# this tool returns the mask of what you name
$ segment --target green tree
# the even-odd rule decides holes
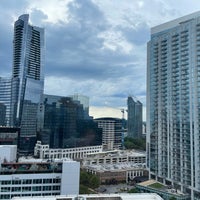
[[[133,149],[144,150],[145,152],[146,148],[146,139],[144,138],[139,139],[135,138],[126,137],[124,141],[124,146],[125,144],[126,149]]]
[[[169,200],[176,200],[176,197],[172,196],[172,198],[171,196]]]
[[[94,189],[99,187],[100,183],[100,179],[95,175],[92,175],[89,180],[90,184],[90,187]]]
[[[137,188],[133,188],[129,190],[128,193],[139,193],[138,189]]]

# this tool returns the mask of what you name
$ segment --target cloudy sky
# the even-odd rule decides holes
[[[150,37],[150,28],[181,16],[200,10],[200,0],[93,0],[0,0],[0,28],[1,32],[0,37],[0,76],[10,76],[12,69],[12,53],[13,25],[19,15],[26,13],[30,14],[31,24],[44,27],[46,39],[45,93],[65,96],[77,93],[85,95],[90,97],[91,114],[95,117],[104,116],[121,116],[120,108],[125,108],[128,95],[137,97],[144,105],[144,114],[145,116],[146,96],[146,44]]]

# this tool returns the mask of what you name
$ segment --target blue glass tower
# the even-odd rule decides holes
[[[40,104],[43,92],[44,84],[44,77],[43,73],[44,65],[44,29],[39,27],[33,26],[28,23],[29,19],[29,14],[24,14],[19,17],[14,26],[13,54],[13,65],[12,76],[13,80],[12,89],[12,111],[13,115],[12,120],[12,125],[17,126],[21,128],[20,145],[21,152],[27,154],[32,152],[34,147],[34,143],[36,138],[36,127],[37,123],[38,111]]]
[[[128,131],[128,137],[135,138],[142,138],[142,126],[143,122],[142,117],[142,103],[139,101],[130,96],[129,96],[127,100],[128,112],[128,119],[127,123]]]

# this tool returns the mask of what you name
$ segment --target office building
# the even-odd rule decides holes
[[[19,143],[18,139],[20,135],[20,128],[8,127],[0,127],[0,145],[18,145],[18,141]]]
[[[150,177],[164,183],[171,185],[178,190],[191,196],[191,199],[200,199],[200,135],[200,12],[197,12],[151,28],[151,39],[148,44],[147,71],[147,165],[150,172]]]
[[[127,120],[127,125],[128,137],[135,138],[142,138],[142,128],[143,124],[142,113],[142,103],[136,99],[130,96],[129,96],[127,100],[128,111]]]
[[[47,196],[49,197],[57,195],[78,195],[79,193],[80,164],[79,162],[71,161],[56,161],[52,162],[48,161],[33,161],[26,161],[15,163],[17,162],[7,162],[1,163],[0,176],[1,189],[0,192],[0,199],[12,199],[12,197],[19,197],[30,196],[28,197],[37,196]]]
[[[0,126],[8,126],[10,125],[11,115],[11,93],[12,83],[11,78],[4,78],[0,77]]]
[[[49,144],[49,148],[71,148],[84,146],[88,146],[101,145],[102,143],[102,136],[100,128],[99,130],[97,124],[92,121],[94,120],[89,119],[85,119],[85,113],[82,105],[80,101],[74,100],[70,97],[66,97],[51,95],[44,95],[43,98],[42,108],[40,114],[41,118],[39,128],[40,135],[38,139],[44,144]]]
[[[108,150],[121,149],[122,147],[122,131],[123,133],[122,124],[122,120],[118,118],[114,118],[106,117],[104,118],[96,118],[94,121],[98,123],[98,127],[102,129],[102,140],[103,150]]]
[[[83,105],[84,115],[84,119],[90,119],[89,112],[89,97],[85,96],[86,95],[75,94],[74,95],[70,95],[70,96],[74,101],[78,101],[79,103]]]
[[[11,125],[21,127],[20,145],[20,149],[21,153],[26,154],[33,153],[34,146],[36,141],[36,130],[38,111],[44,86],[44,77],[43,73],[44,63],[44,29],[29,24],[29,14],[25,14],[20,16],[14,25],[13,53],[12,86],[12,100],[11,104],[12,108],[12,113],[13,115]]]

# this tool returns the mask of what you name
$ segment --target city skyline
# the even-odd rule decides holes
[[[8,2],[3,0],[0,5],[1,15],[0,21],[2,33],[0,40],[0,59],[2,67],[0,69],[0,76],[4,77],[11,76],[12,62],[12,55],[13,25],[16,20],[21,14],[28,13],[30,16],[31,23],[45,28],[46,36],[45,89],[45,94],[70,95],[77,93],[90,97],[90,106],[94,113],[99,116],[97,107],[113,107],[108,110],[110,115],[114,114],[113,108],[117,108],[116,115],[122,116],[119,107],[126,107],[126,99],[128,95],[136,96],[143,104],[145,113],[146,102],[146,44],[150,38],[150,28],[181,16],[200,10],[200,3],[194,0],[192,5],[187,1],[178,1],[174,2],[170,0],[166,1],[129,1],[103,1],[95,0],[91,1],[87,0],[83,1],[66,1],[62,0],[58,1],[48,1],[48,5],[43,1],[34,0],[30,2],[22,0],[20,2],[12,0]]]

